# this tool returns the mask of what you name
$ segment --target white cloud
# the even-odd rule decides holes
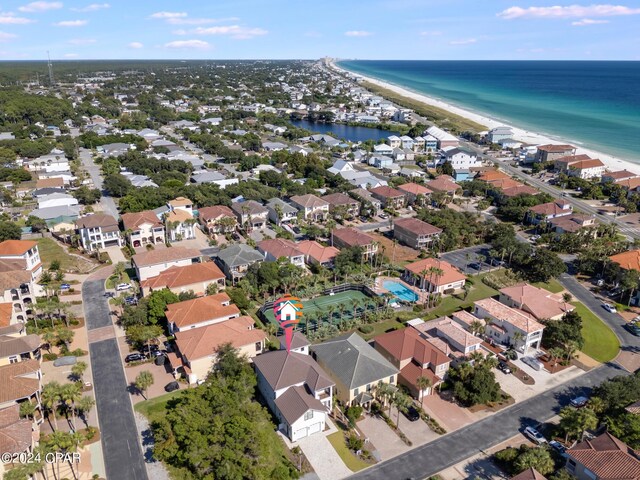
[[[240,19],[237,17],[232,17],[216,19],[214,18],[196,18],[174,17],[170,17],[166,19],[168,24],[177,25],[202,25],[213,24],[238,21]]]
[[[51,10],[59,9],[63,7],[63,2],[52,2],[40,1],[36,1],[20,7],[17,9],[22,12],[43,12]]]
[[[77,12],[91,12],[103,9],[107,9],[111,7],[111,5],[107,3],[94,3],[81,8],[71,8],[70,10]]]
[[[23,17],[17,17],[12,13],[6,12],[8,13],[0,13],[0,24],[10,24],[14,25],[23,24],[28,24],[33,22],[33,20]]]
[[[442,35],[442,32],[440,31],[423,31],[418,35],[423,36],[437,36]]]
[[[89,45],[96,43],[96,39],[86,38],[78,38],[76,39],[72,39],[67,42],[67,44],[80,46]]]
[[[140,49],[144,47],[144,45],[140,42],[132,42],[128,44],[128,47],[134,49]]]
[[[344,36],[355,37],[364,37],[372,35],[372,33],[367,31],[363,31],[353,30],[354,31],[349,31],[345,32]]]
[[[632,8],[619,5],[600,4],[587,6],[579,5],[539,7],[531,7],[525,8],[513,6],[497,14],[497,16],[505,19],[528,18],[553,18],[557,19],[570,18],[580,18],[597,17],[618,16],[635,15],[640,14],[640,8]]]
[[[192,30],[186,30],[182,29],[173,31],[174,34],[179,35],[187,35],[191,34],[207,36],[212,35],[229,36],[235,39],[250,39],[258,36],[262,36],[268,34],[267,30],[260,28],[254,28],[244,27],[237,25],[229,25],[225,26],[205,27],[199,27]]]
[[[16,36],[16,35],[9,33],[0,31],[0,42],[2,42],[10,40],[17,37]]]
[[[162,12],[157,12],[151,15],[150,18],[159,19],[169,19],[176,18],[187,17],[187,13],[185,12],[176,12],[160,11]]]
[[[598,20],[586,18],[585,18],[578,21],[575,21],[570,24],[573,26],[586,26],[600,24],[606,24],[610,22],[607,20]]]
[[[175,41],[169,42],[164,45],[165,48],[176,49],[207,49],[211,46],[208,42],[194,39],[195,40],[191,40]]]
[[[79,56],[79,54],[75,53],[67,53],[63,55],[65,59],[66,58],[72,59],[74,58],[78,58]]]
[[[448,43],[451,45],[468,45],[472,44],[477,43],[477,39],[475,38],[470,38],[466,39],[463,39],[453,40]]]
[[[65,21],[61,21],[53,24],[54,26],[63,27],[78,27],[86,25],[88,23],[87,20],[67,20]]]

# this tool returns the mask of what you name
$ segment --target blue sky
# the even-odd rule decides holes
[[[174,1],[162,0],[96,1],[61,0],[28,2],[6,1],[0,3],[0,60],[45,58],[47,50],[56,59],[170,58],[185,59],[286,58],[318,58],[324,56],[367,59],[610,59],[640,60],[640,2],[610,4],[572,1],[514,0],[328,0],[321,2],[282,0],[192,0]]]

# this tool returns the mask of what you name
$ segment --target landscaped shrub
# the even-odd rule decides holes
[[[358,328],[359,331],[364,334],[369,334],[373,332],[374,331],[374,327],[370,325],[366,324],[362,325],[361,324]]]
[[[364,445],[364,440],[354,434],[350,434],[347,438],[347,445],[349,449],[355,452],[361,450],[363,450],[362,449]]]

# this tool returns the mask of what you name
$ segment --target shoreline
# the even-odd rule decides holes
[[[388,82],[347,70],[339,66],[333,60],[328,63],[329,68],[342,73],[358,76],[373,84],[387,89],[412,100],[445,110],[487,127],[488,130],[501,126],[510,127],[514,131],[513,139],[528,145],[557,144],[571,144],[576,147],[576,155],[585,154],[594,159],[600,159],[608,171],[613,171],[625,169],[640,175],[640,165],[630,161],[589,148],[583,147],[580,143],[567,141],[540,134],[516,127],[507,122],[502,122],[487,116],[464,109],[435,98],[408,89]]]

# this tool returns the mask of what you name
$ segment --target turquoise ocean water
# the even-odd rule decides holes
[[[589,62],[583,61],[341,61],[337,64],[346,70],[382,80],[524,129],[571,142],[575,145],[592,149],[640,164],[640,62],[602,61]]]

